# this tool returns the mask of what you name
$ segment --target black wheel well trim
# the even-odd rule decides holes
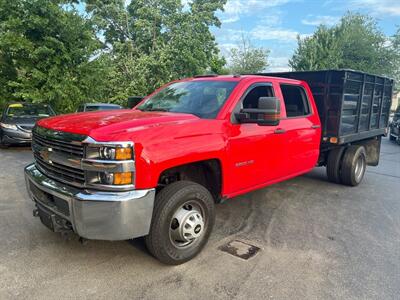
[[[211,158],[208,159],[187,163],[171,167],[162,171],[159,176],[158,179],[157,189],[160,190],[167,185],[173,182],[185,180],[192,181],[206,187],[210,192],[214,198],[215,202],[220,202],[222,199],[222,186],[223,182],[222,173],[222,164],[219,158]]]

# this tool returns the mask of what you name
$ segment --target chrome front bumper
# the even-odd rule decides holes
[[[52,219],[64,226],[66,224],[72,226],[73,231],[83,238],[101,240],[124,240],[147,235],[149,232],[153,210],[155,194],[155,189],[137,190],[122,192],[112,192],[98,191],[74,188],[51,179],[43,174],[36,168],[33,163],[25,168],[25,177],[27,189],[30,196],[38,208],[48,212]]]

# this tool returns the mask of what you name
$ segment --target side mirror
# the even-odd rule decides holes
[[[275,97],[260,97],[258,101],[258,108],[249,108],[241,109],[240,112],[235,115],[240,123],[255,123],[259,125],[266,126],[275,126],[279,124],[280,116],[280,100]]]
[[[128,100],[127,107],[131,109],[132,108],[134,107],[141,102],[144,98],[143,96],[132,96],[128,97]]]

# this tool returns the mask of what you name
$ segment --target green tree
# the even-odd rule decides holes
[[[100,46],[94,37],[94,32],[89,20],[82,18],[72,6],[67,7],[68,1],[29,0],[31,1],[17,0],[12,1],[0,0],[0,61],[1,87],[0,96],[2,101],[17,100],[26,100],[36,102],[47,102],[53,105],[58,111],[71,111],[76,107],[76,103],[96,98],[99,81],[99,66],[97,61],[91,61],[91,57]]]
[[[103,58],[108,61],[111,67],[111,72],[106,74],[110,98],[116,101],[124,101],[129,95],[143,95],[147,94],[168,81],[207,72],[216,72],[220,71],[225,62],[220,56],[214,37],[210,31],[210,26],[221,26],[215,14],[217,10],[222,10],[226,0],[193,0],[186,9],[180,0],[139,0],[131,1],[127,7],[124,0],[110,0],[106,1],[92,0],[86,0],[86,10],[104,37],[104,47],[108,49]]]
[[[262,48],[257,48],[252,45],[249,39],[242,35],[240,40],[237,46],[230,51],[231,61],[229,67],[230,72],[233,74],[243,74],[256,73],[264,70],[268,65],[268,60],[269,50]]]
[[[377,26],[375,19],[365,15],[348,13],[341,20],[338,24],[330,28],[321,25],[311,37],[307,37],[303,39],[298,38],[298,47],[288,64],[295,70],[313,70],[345,68],[352,69],[378,74],[390,76],[394,76],[399,69],[399,65],[395,63],[396,59],[396,47],[395,42],[390,42],[391,38],[387,37]]]
[[[298,47],[289,63],[290,66],[295,70],[316,70],[334,68],[339,68],[342,56],[338,41],[336,37],[336,29],[330,29],[322,25],[317,30],[313,35],[313,36],[302,39],[298,36]]]
[[[395,86],[396,90],[400,92],[400,27],[398,27],[397,31],[391,40],[393,52],[394,52],[394,58],[391,62],[391,69],[394,70],[393,75],[394,79],[395,79],[397,84]]]

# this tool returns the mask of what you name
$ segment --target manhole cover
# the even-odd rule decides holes
[[[235,256],[243,259],[246,260],[256,255],[260,249],[260,248],[250,244],[241,241],[235,240],[232,241],[220,247],[219,246],[219,250],[223,251]]]

